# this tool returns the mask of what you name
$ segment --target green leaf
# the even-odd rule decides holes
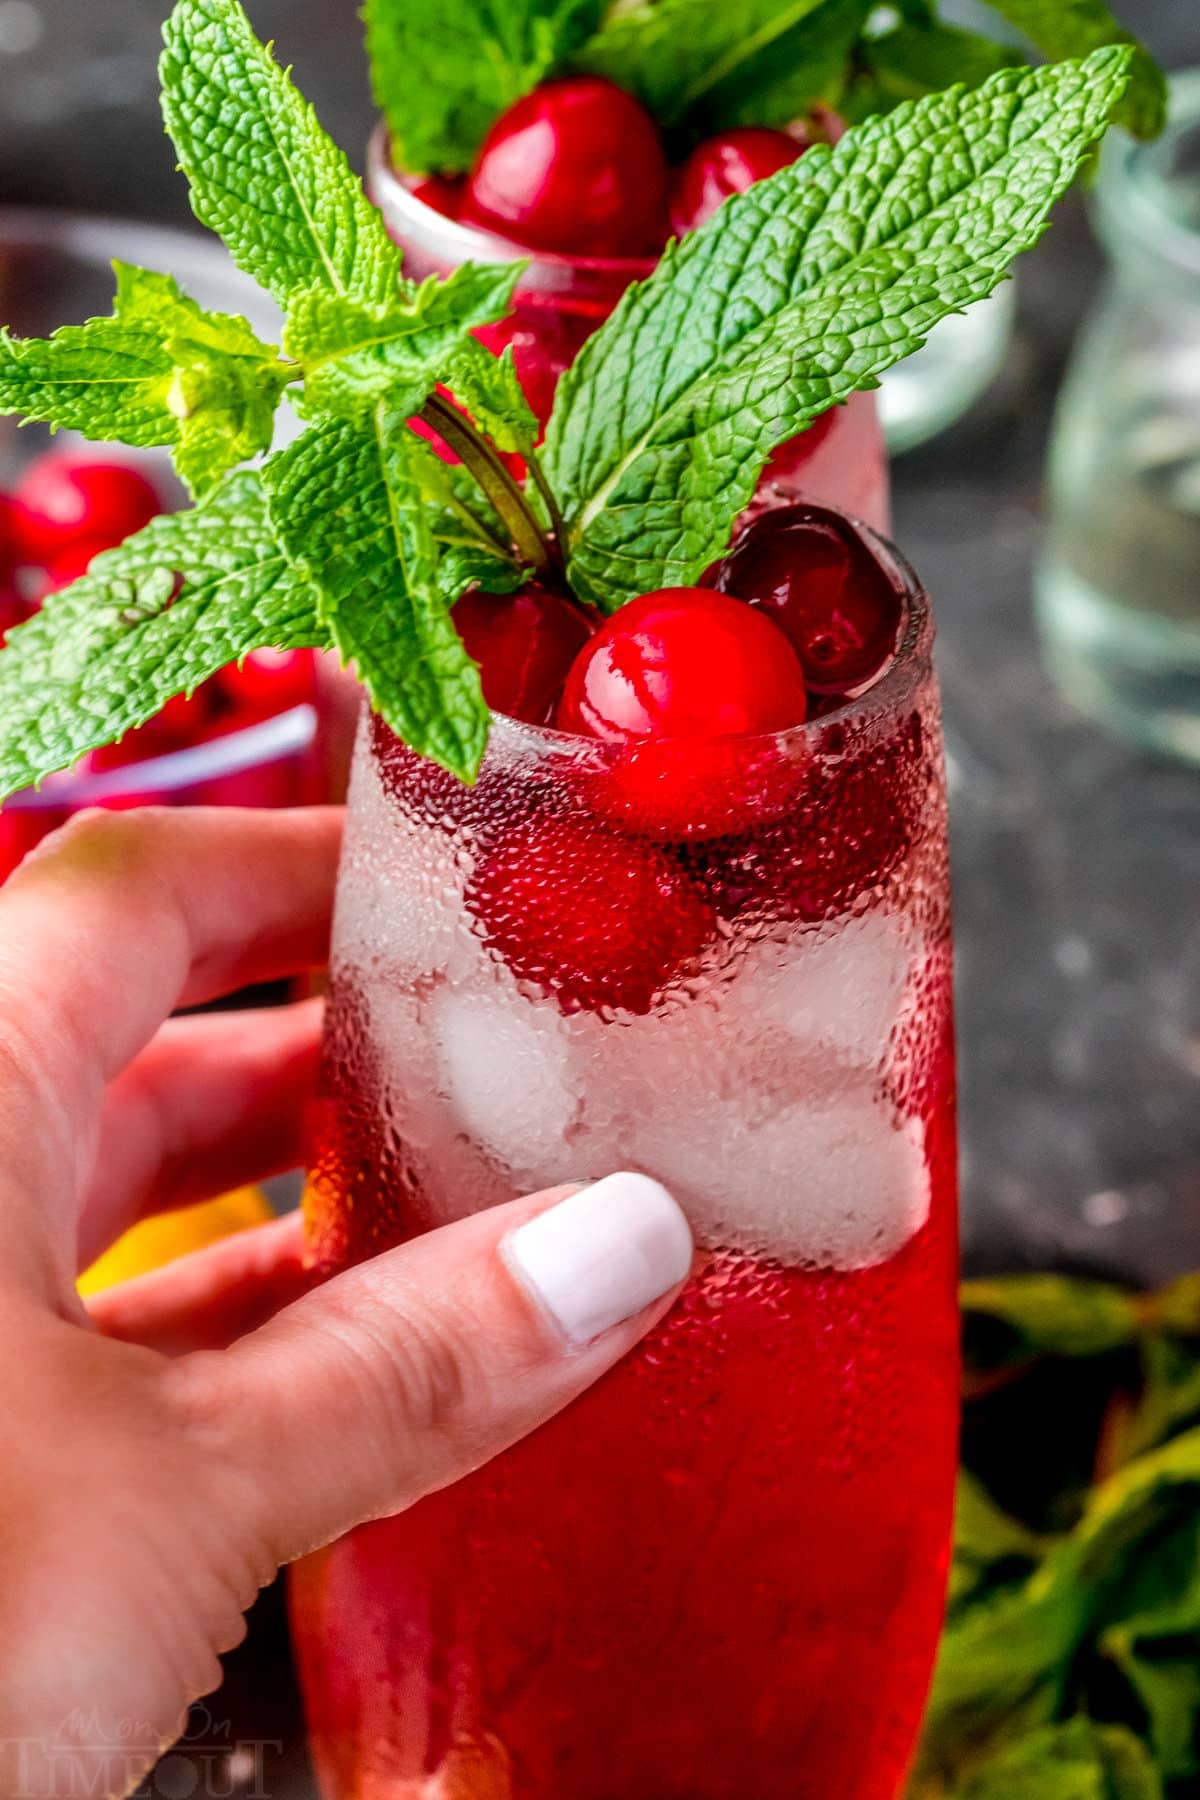
[[[1135,1342],[1140,1328],[1139,1304],[1133,1295],[1109,1283],[1037,1273],[963,1283],[961,1298],[969,1345],[974,1339],[976,1321],[1002,1330],[988,1332],[986,1366],[993,1367],[1023,1362],[1040,1355],[1078,1357],[1099,1355]]]
[[[289,373],[274,347],[261,343],[243,318],[206,311],[181,291],[172,277],[116,262],[117,290],[113,316],[62,329],[47,340],[18,340],[0,331],[0,409],[76,430],[93,439],[114,440],[137,446],[170,445],[180,474],[197,494],[211,488],[229,469],[270,447],[275,410]]]
[[[1044,1553],[1047,1543],[999,1508],[976,1479],[965,1470],[960,1473],[956,1501],[953,1562],[951,1571],[949,1599],[951,1617],[957,1616],[966,1605],[982,1598],[984,1594],[1000,1585],[1009,1586],[1028,1577]]]
[[[973,87],[1003,68],[1021,65],[1024,59],[1010,48],[980,34],[936,22],[925,24],[903,22],[890,32],[863,40],[858,50],[859,71],[839,102],[839,112],[851,122],[886,112],[905,100],[917,99],[959,81]]]
[[[94,318],[81,325],[60,327],[49,339],[18,339],[0,327],[0,411],[80,431],[91,438],[144,446],[171,444],[177,437],[178,423],[168,404],[174,368],[158,333],[109,318]]]
[[[468,410],[475,422],[503,452],[523,454],[534,444],[539,433],[539,423],[527,400],[516,372],[512,347],[508,345],[498,358],[469,338],[458,347],[446,368],[445,381],[459,402]]]
[[[366,0],[365,15],[374,95],[392,133],[393,149],[400,166],[414,172],[466,170],[488,129],[501,112],[555,71],[598,25],[602,0]]]
[[[1132,1733],[1120,1727],[1099,1726],[1082,1717],[1042,1728],[1007,1746],[991,1758],[956,1790],[960,1800],[1162,1800],[1163,1786],[1146,1749]]]
[[[513,287],[524,265],[519,263],[495,266],[466,263],[443,281],[433,278],[376,306],[335,294],[322,284],[299,291],[290,302],[284,337],[285,349],[303,366],[305,406],[310,413],[323,412],[353,419],[363,417],[386,395],[393,406],[415,412],[452,367],[472,329],[500,320],[510,308]]]
[[[575,57],[576,66],[609,78],[635,94],[661,123],[672,125],[687,119],[699,128],[718,129],[736,124],[783,125],[798,117],[840,81],[847,55],[869,12],[871,0],[741,0],[735,5],[716,5],[710,0],[638,0],[614,9],[601,32]]]
[[[395,295],[400,256],[344,156],[320,126],[313,111],[256,37],[238,0],[179,0],[164,26],[164,52],[160,63],[164,119],[192,189],[192,206],[198,218],[221,236],[239,265],[285,306],[293,293],[316,283],[370,305],[383,305]]]
[[[272,520],[298,574],[316,587],[321,616],[344,660],[354,662],[374,706],[404,741],[464,779],[473,780],[486,744],[488,717],[477,672],[455,631],[438,578],[438,549],[420,484],[420,446],[402,414],[381,405],[366,422],[332,421],[315,426],[268,462],[264,471]]]
[[[1101,47],[1116,44],[1132,46],[1135,51],[1128,88],[1116,115],[1117,120],[1139,137],[1153,137],[1162,130],[1166,117],[1167,92],[1164,74],[1134,36],[1120,25],[1103,0],[986,0],[992,9],[1020,31],[1036,49],[1052,60],[1085,56]]]
[[[87,575],[48,600],[39,614],[11,633],[0,657],[0,796],[30,786],[152,717],[170,697],[191,690],[223,666],[256,648],[318,646],[329,641],[317,619],[314,594],[292,571],[272,538],[259,476],[242,470],[197,509],[159,518],[119,547],[95,558]]]
[[[853,129],[834,150],[818,146],[791,167],[727,202],[709,224],[666,252],[654,277],[631,290],[560,382],[543,452],[546,472],[568,522],[569,571],[577,594],[609,611],[641,591],[691,583],[726,548],[732,523],[749,501],[769,451],[918,347],[941,318],[992,291],[1017,253],[1038,241],[1053,201],[1068,187],[1124,89],[1129,52],[1106,49],[1083,64],[1003,72],[978,89],[935,96]]]

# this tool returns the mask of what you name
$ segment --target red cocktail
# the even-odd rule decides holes
[[[866,692],[787,732],[624,747],[497,718],[479,783],[465,789],[368,720],[359,739],[336,932],[331,1019],[307,1205],[313,1258],[332,1270],[449,1219],[551,1182],[635,1166],[664,1180],[689,1211],[704,1263],[681,1303],[648,1342],[567,1413],[463,1483],[312,1558],[293,1578],[296,1639],[317,1763],[329,1796],[529,1800],[894,1799],[915,1737],[938,1632],[947,1560],[956,1445],[955,1178],[949,920],[939,720],[925,597],[892,551],[865,540],[903,609],[894,657]]]
[[[535,250],[462,218],[450,216],[430,202],[445,192],[445,184],[410,182],[393,168],[386,126],[378,127],[369,145],[367,186],[392,235],[404,251],[406,276],[415,280],[446,274],[466,261],[491,263],[529,260],[517,287],[512,314],[501,324],[478,334],[497,352],[512,342],[517,369],[533,408],[543,421],[548,418],[557,381],[590,335],[608,318],[628,286],[651,275],[657,263],[653,255],[630,257],[567,255]],[[885,532],[890,524],[888,465],[873,394],[863,391],[773,454],[768,473],[776,485],[839,507]]]

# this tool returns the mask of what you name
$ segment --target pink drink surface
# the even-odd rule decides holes
[[[927,670],[855,723],[829,722],[803,734],[804,756],[767,768],[761,739],[746,767],[763,784],[747,815],[685,845],[648,844],[593,810],[613,762],[608,751],[498,723],[480,783],[463,791],[409,755],[377,725],[360,739],[337,933],[332,1011],[307,1208],[313,1257],[332,1270],[448,1218],[549,1181],[633,1165],[665,1179],[689,1209],[705,1262],[675,1312],[637,1352],[560,1418],[463,1483],[312,1558],[293,1574],[294,1629],[316,1760],[330,1800],[769,1800],[895,1800],[914,1743],[938,1634],[948,1556],[957,1426],[953,1080],[946,869],[936,697]],[[713,923],[699,960],[664,972],[661,995],[625,978],[634,1013],[596,1013],[580,970],[513,977],[514,916],[488,920],[488,847],[537,829],[553,848],[525,902],[540,915],[583,886],[578,847],[592,831],[607,871],[622,844],[635,867],[661,857]],[[571,954],[600,956],[586,933]]]

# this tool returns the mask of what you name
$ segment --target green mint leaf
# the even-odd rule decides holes
[[[834,150],[818,145],[796,164],[727,202],[709,224],[666,252],[653,278],[630,290],[560,383],[543,450],[545,471],[567,522],[568,568],[575,591],[607,611],[652,588],[689,584],[726,549],[733,521],[750,500],[769,451],[920,346],[939,319],[992,292],[1017,254],[1039,240],[1053,202],[1066,190],[1124,90],[1130,52],[1109,48],[1080,64],[1002,72],[980,88],[934,96],[857,127]]]
[[[438,549],[421,487],[420,446],[404,415],[381,404],[366,422],[332,421],[317,425],[266,463],[264,471],[272,521],[299,575],[317,589],[320,614],[345,662],[353,662],[375,708],[410,746],[466,780],[474,779],[486,744],[488,718],[477,671],[454,628],[438,579]]]
[[[1046,1544],[996,1505],[979,1482],[964,1469],[959,1476],[955,1508],[954,1553],[949,1592],[949,1614],[952,1619],[989,1592],[1027,1578],[1040,1561]]]
[[[274,348],[261,343],[243,318],[208,312],[184,294],[172,277],[116,263],[117,289],[113,316],[62,329],[47,340],[18,340],[0,331],[0,409],[79,431],[90,438],[171,447],[180,473],[195,494],[208,490],[232,467],[270,447],[275,409],[288,375]]]
[[[220,668],[256,648],[320,646],[329,641],[317,618],[314,594],[292,571],[271,535],[261,483],[254,471],[239,471],[199,508],[159,518],[120,546],[97,557],[86,575],[49,599],[37,615],[11,633],[0,657],[0,796],[33,785],[149,719],[175,694],[191,691]]]
[[[739,4],[713,4],[713,0],[638,0],[614,9],[600,32],[575,56],[576,66],[609,78],[635,94],[659,121],[669,126],[687,119],[701,128],[717,129],[740,123],[784,125],[801,114],[839,82],[849,50],[871,10],[871,0],[739,0]]]
[[[1101,47],[1116,44],[1131,46],[1135,52],[1128,87],[1115,119],[1139,137],[1155,137],[1163,128],[1166,117],[1167,93],[1164,74],[1138,40],[1120,25],[1103,0],[986,0],[990,7],[1023,34],[1036,49],[1051,60],[1083,57]]]
[[[476,423],[502,452],[524,453],[536,442],[540,427],[517,376],[511,344],[497,358],[474,339],[466,339],[456,350],[446,367],[445,382]]]
[[[173,277],[116,262],[118,286],[114,312],[120,321],[158,333],[174,371],[166,403],[177,427],[172,442],[175,467],[193,494],[200,496],[214,488],[229,470],[271,448],[277,404],[292,372],[280,361],[277,348],[262,343],[244,317],[206,311],[181,291]]]
[[[372,305],[339,295],[320,285],[300,290],[290,301],[284,336],[285,349],[304,369],[304,402],[307,410],[358,419],[386,395],[394,407],[416,411],[446,373],[472,329],[501,320],[510,308],[513,288],[524,264],[478,265],[467,263],[455,270],[444,282],[432,277],[419,287],[401,290],[386,304]]]
[[[955,1790],[956,1800],[1163,1800],[1163,1783],[1144,1744],[1125,1727],[1097,1725],[1082,1716],[1063,1723],[1046,1726],[999,1750]]]
[[[364,14],[375,98],[389,125],[398,165],[412,172],[466,170],[485,135],[501,112],[555,71],[598,26],[603,0],[367,0]]]
[[[111,318],[94,318],[81,325],[60,327],[49,339],[18,339],[0,327],[0,413],[19,413],[25,418],[80,431],[91,438],[144,446],[170,444],[177,438],[177,421],[168,403],[174,368],[158,333]]]
[[[1101,1281],[1038,1273],[964,1282],[961,1299],[969,1347],[979,1325],[986,1331],[988,1350],[986,1365],[989,1369],[1019,1364],[1042,1355],[1080,1357],[1104,1354],[1135,1342],[1140,1328],[1141,1314],[1138,1301],[1123,1289]]]
[[[857,74],[839,101],[839,111],[850,123],[888,111],[905,100],[917,99],[958,82],[975,87],[1001,69],[1022,64],[1024,59],[1012,49],[978,33],[935,22],[924,24],[901,22],[894,30],[866,39],[859,45]]]
[[[400,256],[345,158],[251,28],[239,0],[179,0],[163,28],[165,46],[160,65],[165,122],[191,186],[196,216],[220,235],[240,266],[285,306],[293,292],[320,282],[333,291],[373,305],[385,304],[395,294]]]

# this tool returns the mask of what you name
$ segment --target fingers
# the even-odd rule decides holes
[[[105,1096],[92,1172],[79,1225],[78,1267],[86,1267],[128,1227],[149,1214],[203,1200],[299,1166],[303,1159],[303,1113],[317,1073],[322,1002],[316,1000],[274,1009],[187,1017],[168,1021],[141,1054],[114,1080]]]
[[[0,892],[0,1165],[8,1188],[0,1214],[0,1262],[8,1240],[52,1227],[66,1250],[73,1249],[74,1218],[90,1163],[104,1086],[138,1053],[177,1004],[203,1001],[248,982],[274,979],[324,962],[342,817],[336,809],[257,812],[238,809],[145,809],[133,813],[82,814],[31,856]]]
[[[168,1266],[91,1296],[86,1305],[94,1323],[105,1336],[143,1345],[171,1358],[200,1349],[219,1350],[260,1326],[313,1285],[314,1276],[304,1263],[303,1226],[299,1212],[237,1233],[222,1241],[183,1257]]]
[[[664,1188],[643,1175],[621,1174],[581,1190],[559,1190],[476,1215],[355,1268],[307,1295],[220,1358],[185,1358],[172,1369],[203,1467],[220,1483],[223,1504],[275,1563],[286,1562],[371,1517],[392,1514],[473,1469],[559,1411],[621,1357],[668,1307],[692,1266],[692,1241],[684,1215]]]

